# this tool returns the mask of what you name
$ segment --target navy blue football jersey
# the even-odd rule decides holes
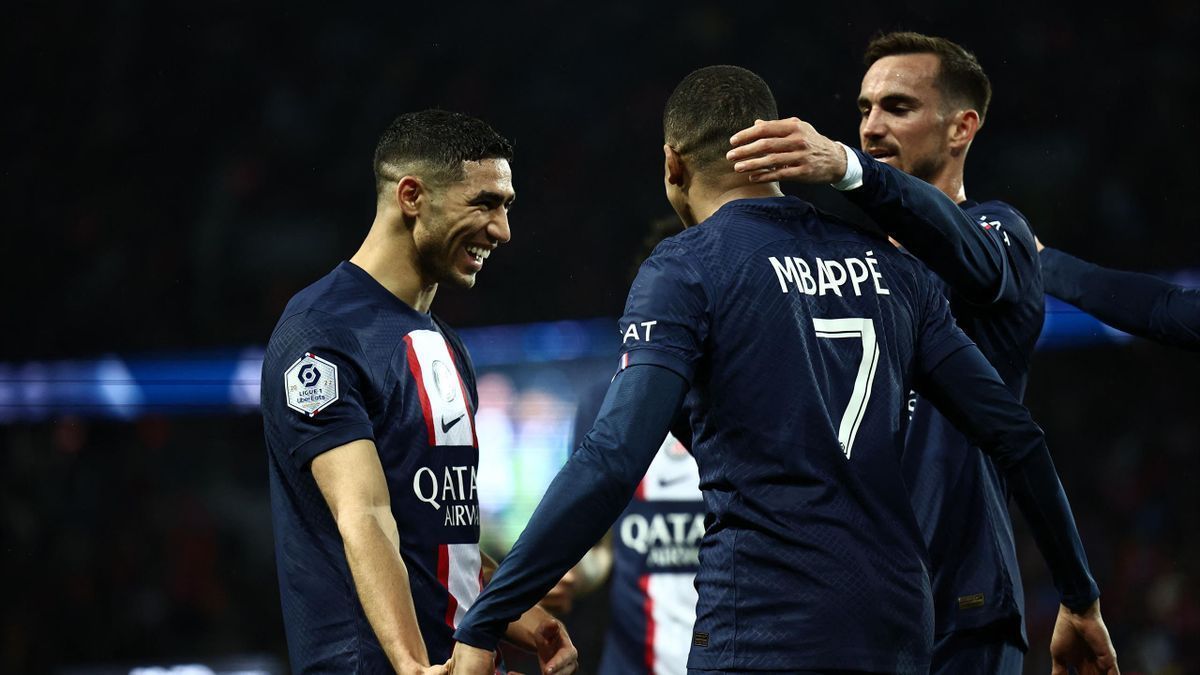
[[[887,672],[926,672],[933,633],[933,610],[925,550],[901,472],[907,395],[915,373],[926,372],[971,341],[954,325],[944,297],[920,264],[882,239],[853,229],[796,198],[782,197],[729,202],[703,223],[662,242],[643,265],[631,289],[622,321],[622,367],[648,363],[675,371],[692,385],[686,404],[708,517],[696,581],[699,597],[688,668],[754,670],[845,669]]]
[[[1010,626],[1012,641],[1026,645],[1023,621],[1024,597],[1008,505],[1009,493],[1003,476],[992,461],[929,402],[913,393],[910,401],[911,423],[908,429],[903,471],[929,552],[935,602],[936,634],[975,628],[1001,621]],[[1000,249],[1007,267],[995,301],[986,304],[972,303],[935,277],[947,298],[958,325],[977,345],[1016,398],[1024,397],[1031,358],[1044,321],[1044,300],[1041,273],[1033,234],[1024,217],[1010,205],[994,200],[982,204],[969,201],[960,205],[986,236],[987,244]]]
[[[270,490],[280,591],[292,670],[369,673],[393,671],[359,603],[337,525],[311,473],[309,464],[317,455],[357,439],[373,440],[384,470],[420,629],[432,662],[441,663],[451,656],[453,628],[479,593],[481,586],[478,501],[476,491],[478,452],[474,416],[477,405],[474,373],[468,354],[454,334],[431,315],[418,312],[386,290],[359,267],[345,261],[322,279],[297,294],[288,304],[269,341],[263,367],[261,401],[269,459]]]

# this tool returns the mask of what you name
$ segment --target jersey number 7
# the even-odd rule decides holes
[[[858,367],[852,391],[838,428],[838,439],[845,456],[849,459],[854,441],[868,404],[878,361],[879,350],[872,318],[850,318],[830,319],[812,318],[817,338],[841,339],[856,338],[861,339],[862,349],[862,357]]]

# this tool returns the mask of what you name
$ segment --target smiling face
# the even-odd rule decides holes
[[[955,121],[936,85],[940,58],[936,54],[919,53],[887,56],[875,61],[864,76],[858,102],[861,118],[859,129],[861,147],[865,152],[898,169],[932,183],[943,170],[950,156],[950,143]]]
[[[431,283],[451,283],[468,289],[474,285],[476,276],[493,250],[510,239],[508,211],[515,198],[510,165],[505,159],[487,159],[477,162],[464,162],[464,179],[430,191],[428,205],[412,232],[422,277]]]

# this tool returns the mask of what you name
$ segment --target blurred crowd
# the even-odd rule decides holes
[[[456,326],[613,315],[625,297],[627,261],[647,222],[667,209],[661,186],[661,108],[677,79],[697,66],[732,62],[760,72],[775,89],[782,114],[803,116],[832,138],[855,142],[862,49],[879,29],[910,28],[947,36],[975,50],[994,83],[994,104],[967,163],[967,193],[980,201],[999,196],[1021,208],[1046,242],[1117,267],[1168,268],[1195,265],[1198,250],[1189,195],[1198,177],[1194,109],[1200,98],[1195,32],[1200,25],[1198,5],[1172,0],[1143,3],[1116,13],[1039,3],[1034,10],[933,0],[817,8],[793,2],[749,11],[737,3],[603,3],[573,7],[569,16],[546,0],[476,6],[343,6],[260,3],[129,2],[24,2],[3,29],[12,97],[3,110],[14,130],[5,140],[3,194],[12,255],[3,267],[6,313],[23,317],[23,331],[0,333],[6,359],[82,356],[110,351],[263,343],[287,297],[353,253],[373,215],[371,156],[379,133],[398,112],[436,106],[480,115],[516,145],[513,241],[498,252],[472,293],[445,293],[437,308]]]

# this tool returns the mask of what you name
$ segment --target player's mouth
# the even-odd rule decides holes
[[[885,161],[896,156],[898,154],[893,150],[882,148],[868,148],[867,153],[874,158],[881,161]]]
[[[479,271],[482,267],[484,261],[490,256],[491,248],[484,246],[472,244],[467,244],[464,248],[470,266],[473,271]]]

